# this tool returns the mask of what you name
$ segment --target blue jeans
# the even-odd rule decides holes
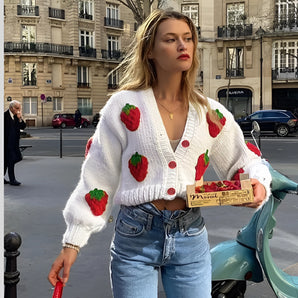
[[[149,203],[137,206],[121,206],[115,228],[115,234],[111,248],[111,275],[114,298],[156,298],[158,291],[158,274],[160,269],[164,289],[167,298],[206,298],[211,297],[211,260],[207,232],[199,208],[173,211],[166,210],[160,211],[153,205]]]

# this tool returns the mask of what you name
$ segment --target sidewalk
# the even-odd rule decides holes
[[[21,253],[17,260],[20,273],[20,281],[18,287],[18,298],[29,298],[38,297],[42,298],[51,297],[52,289],[46,278],[51,265],[61,248],[61,238],[65,228],[65,224],[62,215],[62,210],[70,193],[74,188],[78,180],[83,157],[53,157],[25,156],[23,161],[16,165],[16,178],[23,183],[18,187],[4,185],[4,201],[5,215],[4,234],[11,232],[16,232],[20,234],[23,242],[19,250]],[[106,229],[99,235],[94,235],[89,241],[89,245],[83,248],[73,268],[69,282],[63,293],[63,298],[112,298],[109,280],[109,248],[113,230],[113,223],[109,223]],[[249,285],[245,297],[248,298],[275,297],[267,282]],[[294,264],[289,270],[298,276],[298,264]],[[161,285],[159,291],[159,298],[165,298]],[[112,216],[116,217],[117,210],[114,211]]]

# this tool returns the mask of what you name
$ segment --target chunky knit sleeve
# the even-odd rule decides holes
[[[220,179],[232,179],[235,174],[240,170],[241,172],[248,173],[250,178],[258,179],[265,187],[268,199],[271,192],[270,189],[271,177],[270,172],[267,166],[258,155],[249,149],[246,143],[242,132],[239,126],[235,121],[233,115],[223,107],[218,105],[218,103],[211,102],[216,108],[218,107],[225,118],[225,122],[220,133],[216,137],[213,144],[211,152],[211,157],[212,165]]]
[[[117,105],[113,105],[109,102],[102,111],[100,121],[92,138],[92,142],[85,160],[82,165],[80,179],[76,187],[70,197],[63,212],[64,217],[67,225],[67,229],[63,237],[63,243],[70,243],[82,247],[87,243],[88,239],[92,233],[97,232],[104,228],[110,215],[113,204],[113,198],[118,186],[121,173],[121,163],[122,149],[125,143],[125,133],[119,119],[120,113]]]

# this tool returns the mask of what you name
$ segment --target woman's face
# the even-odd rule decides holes
[[[185,21],[181,20],[173,19],[168,19],[159,24],[156,34],[153,48],[148,57],[153,60],[156,70],[157,74],[174,73],[186,71],[191,67],[193,59],[193,55],[194,47],[193,39],[191,31],[188,25]]]

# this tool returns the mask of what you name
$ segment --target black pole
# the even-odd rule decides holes
[[[62,127],[60,127],[60,158],[62,158]]]
[[[4,240],[4,245],[5,251],[4,255],[6,258],[6,268],[4,274],[5,293],[4,298],[17,298],[17,284],[20,280],[19,277],[20,273],[17,269],[17,257],[21,254],[18,250],[22,242],[20,235],[14,232],[12,232],[5,235]]]
[[[263,66],[262,68],[263,62],[263,53],[262,48],[263,40],[263,36],[261,33],[260,44],[260,110],[264,109],[263,108],[262,90],[263,86]]]

